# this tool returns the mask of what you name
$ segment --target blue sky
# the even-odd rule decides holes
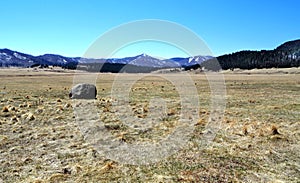
[[[216,56],[241,50],[249,50],[272,49],[286,41],[300,38],[300,0],[275,0],[271,1],[255,0],[248,1],[236,0],[188,0],[184,1],[164,0],[153,0],[149,1],[133,0],[32,0],[11,0],[1,2],[0,44],[0,48],[7,48],[35,55],[50,53],[59,54],[67,56],[82,56],[92,43],[100,36],[111,29],[119,25],[136,20],[151,19],[158,19],[171,21],[183,25],[194,32],[203,39],[212,52]],[[184,56],[184,52],[165,44],[149,43],[139,43],[120,50],[114,57],[131,56],[145,52],[151,55],[163,57]]]

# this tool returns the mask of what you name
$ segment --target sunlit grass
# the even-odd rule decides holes
[[[0,113],[0,180],[7,182],[64,182],[214,182],[274,182],[278,181],[289,182],[299,182],[300,116],[300,87],[299,83],[300,75],[294,74],[252,74],[248,75],[225,73],[227,90],[225,114],[218,133],[210,146],[202,146],[201,142],[210,112],[210,92],[205,75],[192,75],[199,94],[199,120],[195,125],[195,130],[184,148],[156,164],[136,166],[123,164],[99,155],[96,150],[84,137],[80,131],[73,114],[72,102],[68,97],[68,92],[72,86],[73,78],[73,73],[62,73],[30,72],[23,70],[12,73],[5,77],[0,73],[0,91],[7,93],[1,94]],[[159,123],[150,130],[143,131],[129,128],[117,117],[113,104],[114,100],[110,94],[115,74],[100,74],[96,83],[98,90],[97,100],[95,105],[99,111],[99,117],[113,136],[125,143],[146,142],[158,141],[169,134],[176,127],[180,114],[180,99],[178,94],[171,83],[159,77],[147,77],[135,83],[131,90],[129,106],[133,116],[139,119],[143,119],[150,115],[149,102],[153,96],[165,99],[167,108]]]

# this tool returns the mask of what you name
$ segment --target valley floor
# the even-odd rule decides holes
[[[9,69],[0,69],[0,182],[125,182],[300,182],[300,75],[298,71],[280,71],[269,70],[265,72],[243,71],[223,71],[221,75],[226,86],[226,93],[224,97],[226,104],[223,113],[218,113],[217,124],[214,138],[207,144],[203,143],[214,114],[217,109],[211,107],[211,97],[213,93],[210,88],[214,82],[213,76],[209,81],[204,73],[198,74],[189,73],[196,89],[199,101],[197,110],[198,119],[193,124],[193,128],[185,145],[167,157],[155,163],[146,165],[132,165],[123,163],[98,152],[100,147],[95,147],[96,140],[92,141],[87,135],[90,131],[83,129],[86,124],[83,117],[73,112],[80,105],[92,105],[104,127],[120,143],[134,144],[140,142],[157,143],[172,134],[179,123],[182,100],[176,87],[163,77],[174,78],[179,84],[186,73],[160,74],[113,74],[105,73],[97,75],[96,84],[98,91],[97,99],[93,102],[73,101],[68,98],[68,94],[74,82],[94,78],[95,74],[80,72],[57,70]],[[117,92],[123,89],[115,85],[120,77],[129,82],[137,80],[130,88],[129,93],[130,102],[128,106],[131,110],[128,114],[143,122],[153,112],[163,114],[159,118],[160,122],[145,130],[130,128],[118,117],[118,109],[114,108],[115,98],[111,95],[111,91]],[[154,110],[149,103],[152,98],[163,98],[165,102],[154,103]],[[161,103],[166,103],[165,109]]]

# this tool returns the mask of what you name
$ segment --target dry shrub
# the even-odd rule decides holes
[[[176,110],[172,109],[170,109],[167,114],[169,116],[175,115],[176,114]]]
[[[249,133],[248,126],[244,126],[242,130],[242,131],[244,135],[248,135]]]
[[[279,130],[278,132],[278,127],[276,125],[272,125],[271,130],[272,135],[280,135]]]
[[[145,113],[149,112],[149,110],[147,106],[145,106],[144,105],[143,110]]]
[[[2,108],[2,112],[9,112],[9,110],[7,106],[5,106]]]
[[[64,108],[68,108],[72,106],[71,105],[70,103],[66,103],[64,106]]]
[[[56,173],[52,175],[48,178],[49,183],[50,182],[57,182],[66,181],[68,176],[65,174],[60,173]]]
[[[16,122],[18,122],[18,120],[17,116],[13,116],[11,119],[11,121]]]
[[[108,162],[106,165],[99,169],[102,171],[107,171],[113,168],[113,162]]]
[[[58,111],[63,111],[64,109],[62,105],[58,105],[57,108]]]

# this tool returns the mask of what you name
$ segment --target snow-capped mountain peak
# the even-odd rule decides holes
[[[51,54],[46,54],[38,56],[34,56],[7,49],[0,49],[0,66],[7,66],[7,67],[11,66],[28,67],[34,65],[53,65],[62,66],[70,64],[86,64],[93,63],[124,64],[129,64],[142,67],[162,68],[166,68],[183,67],[192,65],[199,64],[203,61],[209,59],[208,57],[198,56],[191,57],[185,58],[181,58],[161,59],[153,57],[145,53],[136,56],[130,57],[119,58],[97,59],[88,58],[72,57],[67,57],[59,55]]]

